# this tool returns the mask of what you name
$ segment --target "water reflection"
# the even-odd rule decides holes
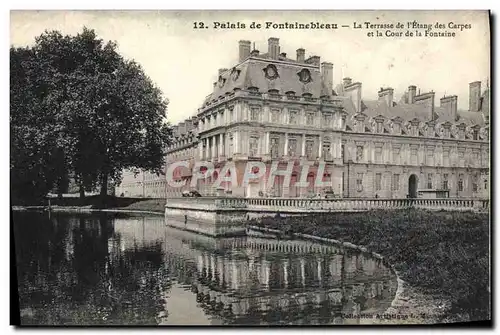
[[[162,217],[84,216],[54,215],[50,218],[44,214],[28,213],[15,213],[14,218],[21,315],[22,324],[122,324],[153,325],[184,324],[353,324],[370,322],[365,316],[384,312],[392,301],[397,285],[390,272],[378,261],[360,254],[351,254],[335,247],[302,241],[278,241],[255,238],[235,238],[215,239],[166,227]]]

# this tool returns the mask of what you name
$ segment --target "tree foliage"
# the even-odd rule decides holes
[[[120,181],[122,169],[135,168],[161,173],[164,163],[164,149],[170,138],[170,132],[166,119],[167,102],[161,92],[136,62],[124,59],[117,51],[117,44],[98,39],[94,31],[84,28],[83,32],[75,36],[64,36],[57,31],[47,32],[36,38],[34,46],[23,48],[11,48],[11,180],[12,184],[21,186],[18,190],[33,194],[27,186],[37,189],[37,194],[45,194],[54,184],[63,183],[63,175],[71,173],[82,188],[88,188],[101,185],[101,194],[106,195],[108,181]]]

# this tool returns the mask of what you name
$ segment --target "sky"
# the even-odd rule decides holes
[[[289,58],[295,58],[295,50],[302,47],[306,50],[306,56],[319,55],[322,61],[334,63],[334,85],[341,83],[343,77],[348,77],[363,84],[362,93],[364,100],[376,99],[379,87],[393,87],[396,102],[409,85],[415,85],[422,93],[433,90],[436,94],[436,105],[443,95],[458,95],[458,108],[468,110],[469,82],[481,80],[484,88],[490,75],[490,41],[488,13],[483,11],[309,11],[75,11],[11,11],[10,44],[16,46],[26,46],[34,43],[34,39],[46,30],[58,30],[65,34],[77,34],[85,26],[94,30],[101,39],[115,41],[121,54],[140,63],[149,77],[157,84],[169,101],[168,120],[174,124],[196,114],[204,99],[211,92],[219,68],[230,68],[238,63],[238,40],[251,40],[261,52],[267,52],[267,40],[270,36],[279,38],[281,52],[286,52]],[[444,30],[457,33],[455,38],[433,37],[367,37],[368,29],[353,29],[354,21],[364,26],[366,21],[377,25],[414,22],[434,25],[438,22],[447,26]],[[253,21],[265,25],[265,22],[336,23],[340,29],[322,30],[248,29]],[[246,29],[213,29],[213,22],[246,24]],[[470,28],[462,31],[448,28],[450,22],[457,24],[471,24]],[[205,22],[209,29],[194,29],[194,22]],[[388,29],[378,29],[383,32]]]

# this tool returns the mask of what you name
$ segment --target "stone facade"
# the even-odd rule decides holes
[[[435,92],[417,93],[417,87],[411,84],[396,103],[393,88],[380,88],[377,101],[363,99],[362,84],[347,78],[333,88],[333,64],[321,61],[318,55],[305,59],[305,49],[297,49],[297,59],[287,58],[285,53],[279,53],[279,39],[270,38],[267,53],[262,54],[255,50],[248,52],[247,43],[240,44],[239,63],[230,69],[220,69],[212,93],[206,97],[196,116],[174,127],[175,139],[167,154],[167,164],[181,160],[188,162],[188,167],[174,172],[174,179],[188,181],[182,189],[171,187],[160,181],[167,197],[176,196],[190,188],[195,161],[209,161],[216,166],[216,174],[193,186],[203,195],[215,195],[216,191],[211,185],[222,167],[230,161],[235,163],[241,175],[247,161],[262,161],[269,167],[272,161],[297,161],[290,185],[284,185],[280,179],[270,193],[266,187],[267,177],[246,187],[231,185],[232,195],[247,197],[267,196],[288,197],[303,197],[313,193],[331,192],[338,197],[361,198],[451,197],[468,198],[488,198],[490,189],[489,162],[489,86],[482,92],[480,82],[470,83],[470,110],[457,110],[457,96],[444,96],[436,105]],[[307,181],[311,181],[309,188],[301,189],[293,186],[301,174],[299,163],[310,165]],[[328,183],[327,187],[315,189],[312,182],[318,173],[323,173],[323,181]],[[319,161],[325,164],[324,172],[318,171]],[[129,182],[124,178],[124,186]]]

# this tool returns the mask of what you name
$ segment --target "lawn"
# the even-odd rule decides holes
[[[424,292],[449,299],[451,306],[445,316],[463,320],[490,320],[490,295],[489,284],[490,274],[489,270],[490,254],[489,215],[480,213],[462,212],[430,211],[409,209],[396,211],[376,210],[360,213],[334,213],[311,215],[301,217],[265,218],[249,221],[250,225],[282,230],[291,233],[301,233],[330,238],[365,246],[368,250],[380,253],[394,266],[403,280],[414,287],[421,288]]]

